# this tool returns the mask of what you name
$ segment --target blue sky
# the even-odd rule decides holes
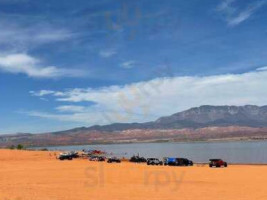
[[[47,1],[14,0],[0,0],[0,102],[0,134],[23,132],[30,132],[34,133],[61,130],[81,126],[88,126],[96,124],[107,124],[115,122],[145,122],[195,106],[206,104],[221,105],[229,104],[234,105],[252,104],[263,105],[267,104],[267,95],[265,89],[267,82],[267,0],[187,0],[144,0],[136,1],[126,0],[118,1],[110,0]]]

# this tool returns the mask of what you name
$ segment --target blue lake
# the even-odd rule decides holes
[[[214,142],[184,143],[148,143],[126,144],[93,145],[65,146],[46,147],[50,150],[59,150],[66,151],[71,150],[94,149],[103,150],[117,156],[122,157],[130,157],[135,154],[140,154],[140,156],[149,157],[156,157],[160,158],[165,157],[185,157],[190,159],[196,162],[207,162],[211,158],[221,158],[231,163],[267,163],[267,141],[250,141],[248,142]]]

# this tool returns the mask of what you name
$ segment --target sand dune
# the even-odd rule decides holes
[[[51,152],[22,151],[0,150],[0,200],[85,200],[89,199],[112,200],[139,200],[148,199],[153,200],[192,199],[207,200],[212,199],[221,200],[263,200],[267,199],[267,193],[266,189],[267,181],[267,166],[230,166],[224,169],[211,169],[206,166],[182,167],[148,166],[141,164],[133,164],[126,162],[119,164],[98,163],[80,159],[71,161],[59,161],[55,159],[55,153]]]

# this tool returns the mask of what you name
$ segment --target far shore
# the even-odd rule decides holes
[[[126,141],[118,142],[99,142],[80,144],[65,144],[51,145],[31,146],[26,146],[29,148],[43,148],[58,147],[63,146],[61,147],[68,146],[84,146],[89,145],[93,146],[102,145],[111,145],[130,144],[137,144],[156,143],[178,143],[182,144],[199,143],[219,143],[238,142],[263,142],[267,141],[267,138],[256,139],[250,138],[225,138],[223,139],[219,139],[199,140],[187,140],[182,141],[166,140],[153,140],[143,141],[139,141],[133,140],[135,141],[130,141],[124,142]]]

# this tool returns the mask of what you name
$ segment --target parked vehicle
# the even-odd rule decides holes
[[[117,163],[121,163],[121,160],[120,159],[116,157],[111,157],[113,158],[110,158],[106,161],[109,163],[114,163],[112,162]]]
[[[228,166],[227,162],[226,162],[221,159],[210,159],[209,167],[227,167]]]
[[[58,157],[59,160],[72,160],[73,158],[71,154],[67,153],[61,153]]]
[[[135,156],[134,156],[130,158],[130,162],[140,163],[144,163],[148,161],[143,157]]]
[[[58,159],[62,160],[69,159],[67,160],[72,160],[74,158],[78,158],[79,156],[78,152],[74,151],[69,151],[71,152],[67,152],[61,153],[58,157]]]
[[[177,158],[177,160],[179,164],[179,166],[193,166],[193,161],[190,160],[186,158]]]
[[[157,158],[148,158],[147,161],[147,165],[163,165],[163,162],[161,161]]]
[[[90,159],[88,160],[92,161],[96,161],[101,162],[105,161],[105,157],[101,156],[92,156],[88,158]]]
[[[73,158],[78,158],[79,156],[78,152],[74,151],[70,151],[68,154]]]
[[[193,166],[193,161],[190,160],[186,158],[164,158],[164,165],[175,166]]]
[[[166,158],[163,158],[164,165],[168,165],[172,166],[175,165],[176,161],[176,158],[164,157]]]

